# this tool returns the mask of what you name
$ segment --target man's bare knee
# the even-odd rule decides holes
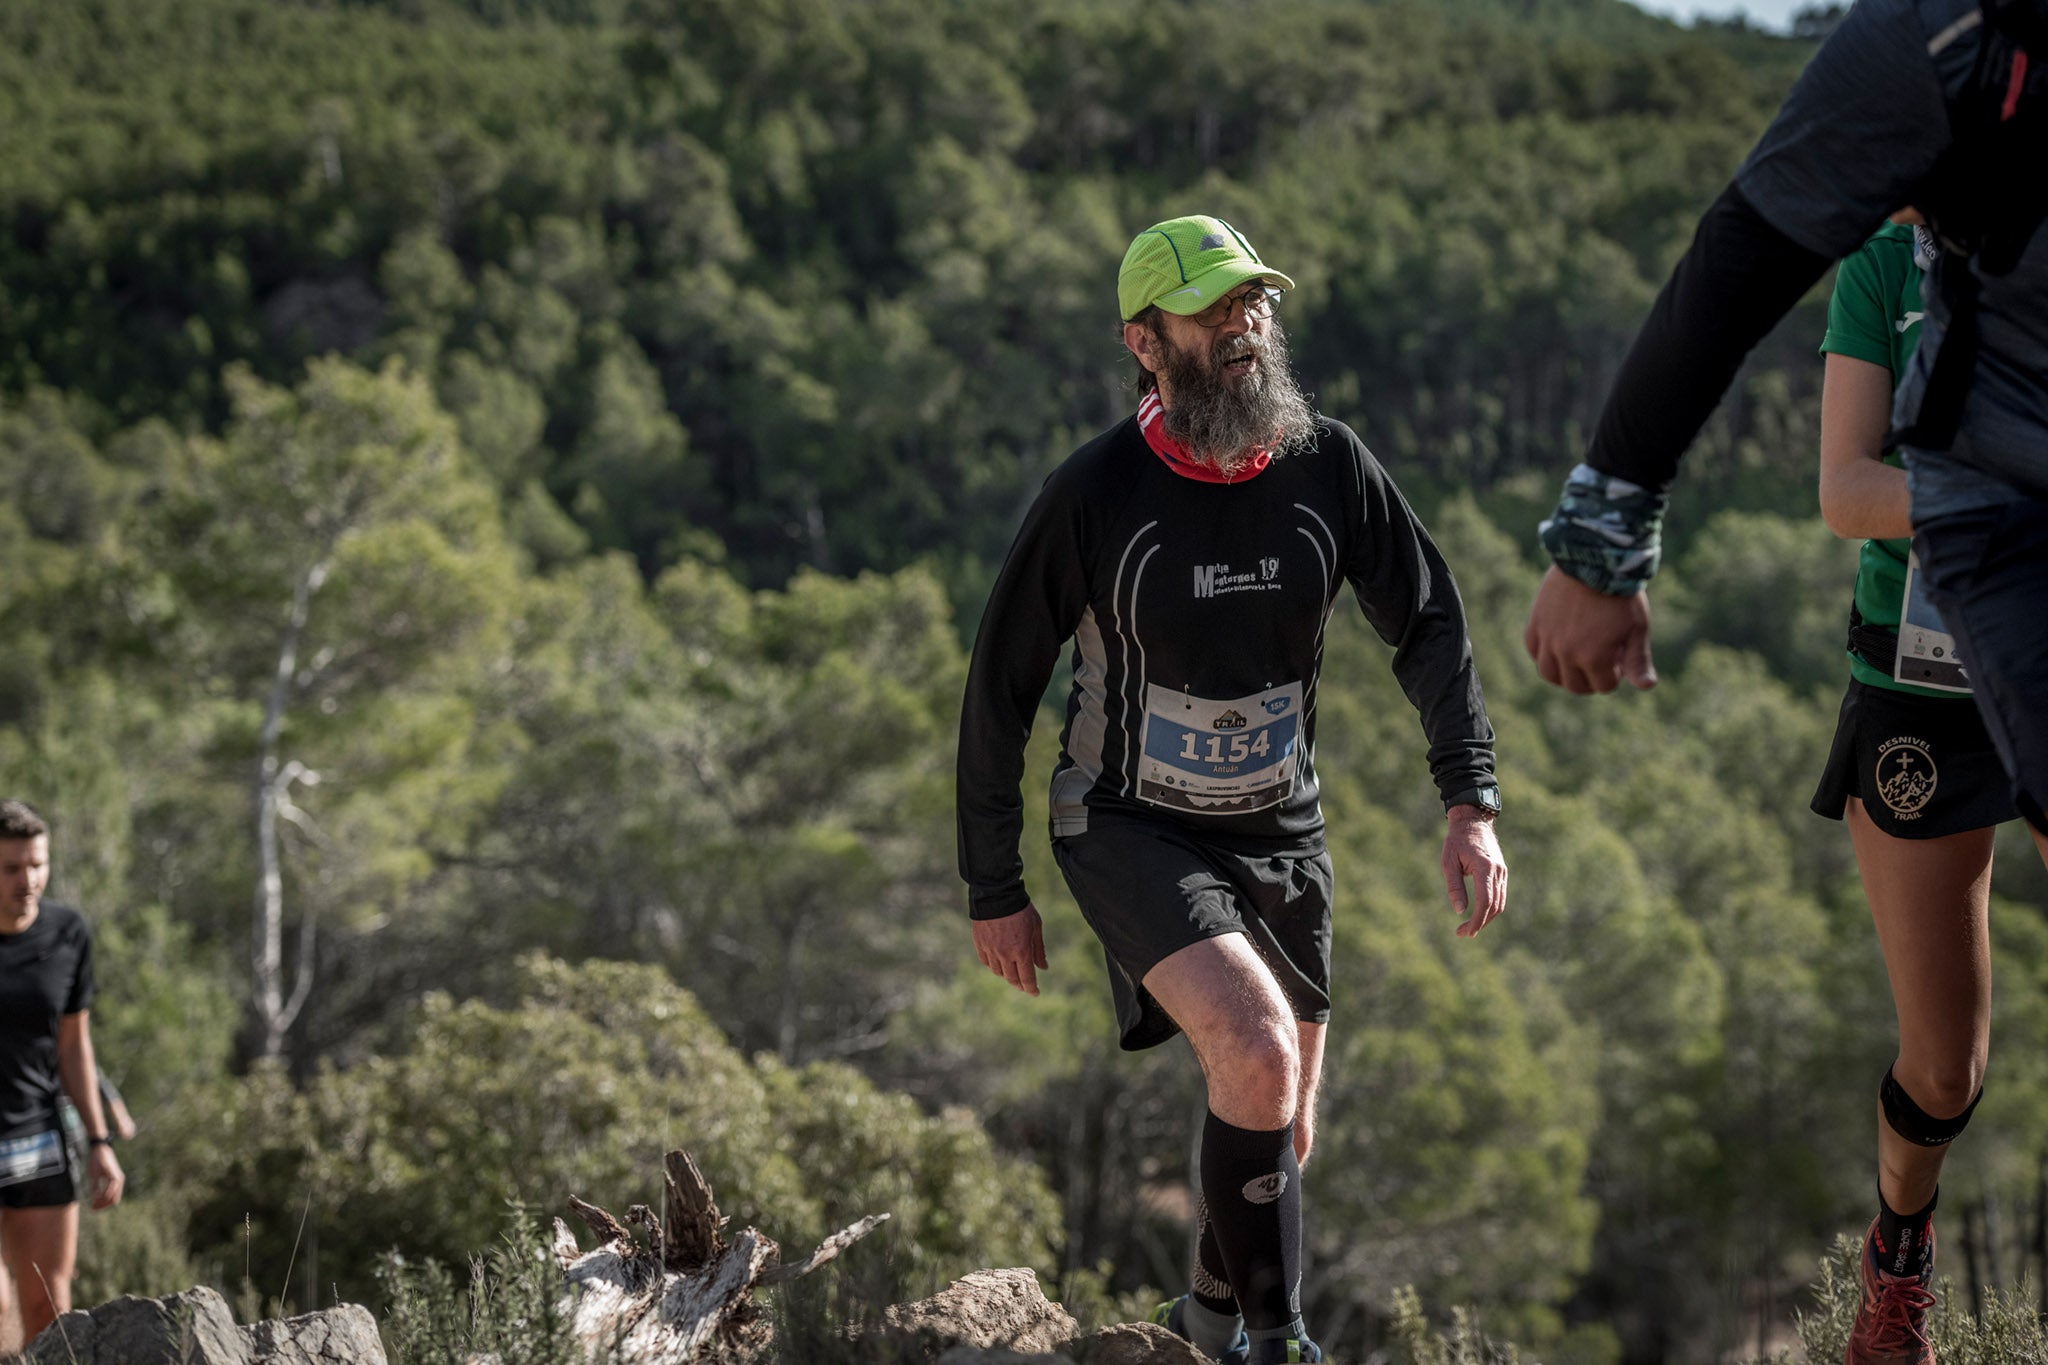
[[[1302,1051],[1285,997],[1268,968],[1240,933],[1195,943],[1163,960],[1146,975],[1142,983],[1185,1031],[1207,1077],[1211,1110],[1225,1121],[1241,1127],[1271,1130],[1292,1122],[1298,1091]]]
[[[1299,1062],[1298,1048],[1290,1029],[1255,1023],[1234,1035],[1212,1040],[1202,1049],[1211,1110],[1226,1121],[1242,1127],[1271,1130],[1292,1122],[1296,1108]]]

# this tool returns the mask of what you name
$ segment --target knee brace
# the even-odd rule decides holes
[[[1964,1131],[1982,1094],[1982,1086],[1961,1114],[1948,1118],[1937,1118],[1927,1114],[1895,1079],[1889,1068],[1880,1087],[1881,1107],[1887,1122],[1894,1132],[1911,1143],[1925,1147],[1944,1147]]]

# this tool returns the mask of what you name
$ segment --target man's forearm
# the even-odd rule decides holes
[[[109,1127],[98,1093],[96,1060],[89,1037],[72,1041],[60,1040],[58,1055],[59,1076],[64,1090],[78,1112],[89,1137],[103,1137],[109,1134]]]

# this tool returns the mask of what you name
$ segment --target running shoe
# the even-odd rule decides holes
[[[1253,1345],[1249,1357],[1250,1365],[1290,1365],[1294,1362],[1322,1362],[1324,1358],[1320,1349],[1312,1340],[1304,1337],[1271,1339]]]
[[[1845,1351],[1845,1365],[1935,1365],[1936,1359],[1927,1331],[1927,1317],[1936,1300],[1927,1287],[1932,1278],[1932,1228],[1928,1233],[1928,1257],[1918,1275],[1894,1275],[1879,1268],[1876,1257],[1877,1224],[1872,1222],[1861,1259],[1861,1303]]]
[[[1160,1304],[1153,1311],[1151,1320],[1185,1340],[1192,1340],[1184,1325],[1185,1307],[1191,1296],[1186,1294]],[[1248,1335],[1241,1329],[1236,1342],[1219,1358],[1222,1365],[1248,1365],[1250,1346]]]

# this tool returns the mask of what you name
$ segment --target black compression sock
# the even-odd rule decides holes
[[[1293,1151],[1293,1125],[1273,1131],[1246,1130],[1222,1121],[1212,1111],[1206,1118],[1201,1155],[1201,1183],[1219,1248],[1248,1330],[1255,1334],[1285,1330],[1299,1319],[1301,1215],[1299,1166]]]
[[[1931,1219],[1938,1200],[1938,1191],[1923,1209],[1914,1214],[1903,1215],[1892,1209],[1880,1192],[1880,1211],[1873,1242],[1874,1258],[1880,1270],[1893,1275],[1917,1275],[1924,1271],[1932,1254]]]
[[[1196,1214],[1196,1256],[1191,1288],[1193,1300],[1215,1313],[1234,1317],[1238,1315],[1239,1308],[1217,1237],[1214,1223],[1209,1214],[1206,1197],[1198,1198]]]

